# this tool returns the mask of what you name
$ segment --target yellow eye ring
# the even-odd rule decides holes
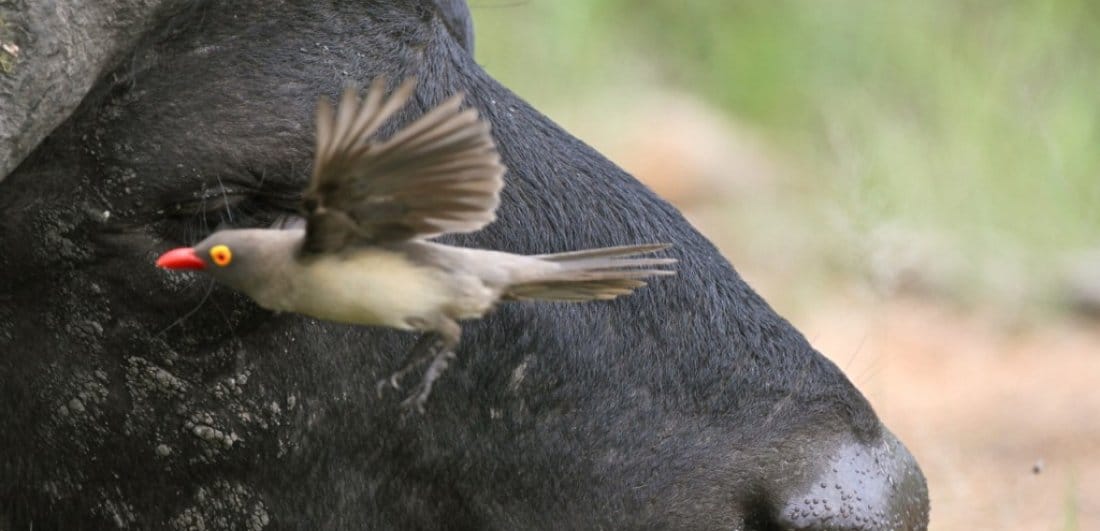
[[[224,245],[216,245],[210,249],[209,253],[212,260],[215,264],[221,267],[224,267],[230,264],[232,260],[232,253],[228,246]]]

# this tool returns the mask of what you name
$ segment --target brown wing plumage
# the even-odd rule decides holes
[[[369,138],[412,96],[414,84],[410,79],[399,86],[388,99],[384,98],[385,82],[376,79],[361,102],[355,89],[346,90],[334,114],[329,101],[322,99],[317,110],[317,142],[313,176],[302,200],[307,220],[306,251],[311,252],[331,252],[357,242],[379,243],[431,237],[442,234],[476,231],[495,219],[504,170],[489,132],[489,125],[472,109],[461,110],[462,94],[453,96],[383,142]]]

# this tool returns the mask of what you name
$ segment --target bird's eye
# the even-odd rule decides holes
[[[230,264],[232,260],[232,253],[228,246],[224,245],[217,245],[210,249],[209,253],[214,263],[220,267],[224,267]]]

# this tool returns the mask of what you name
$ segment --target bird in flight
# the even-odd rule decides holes
[[[454,357],[461,335],[459,321],[481,318],[500,301],[582,301],[614,299],[644,285],[647,277],[675,274],[664,266],[677,262],[673,258],[637,256],[668,248],[667,244],[629,245],[543,255],[521,255],[498,251],[457,247],[429,241],[438,235],[474,232],[494,221],[505,171],[486,123],[473,108],[462,109],[462,94],[454,95],[384,141],[373,138],[380,127],[408,102],[414,90],[414,80],[406,80],[386,98],[385,81],[377,78],[361,101],[354,86],[346,89],[335,111],[327,99],[321,98],[316,115],[316,150],[312,176],[300,202],[305,228],[220,229],[192,247],[171,249],[155,260],[158,267],[175,270],[198,270],[252,298],[259,306],[273,311],[294,312],[329,321],[424,332],[400,370],[378,384],[398,387],[399,379],[424,364],[429,366],[404,405],[422,411],[434,384]]]

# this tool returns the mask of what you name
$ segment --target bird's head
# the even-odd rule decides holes
[[[155,263],[159,267],[172,270],[197,270],[209,275],[219,282],[247,293],[251,292],[251,287],[265,280],[272,268],[278,265],[272,262],[285,258],[286,240],[293,239],[294,231],[259,229],[225,230],[216,232],[192,247],[183,247],[172,249],[159,256]]]

